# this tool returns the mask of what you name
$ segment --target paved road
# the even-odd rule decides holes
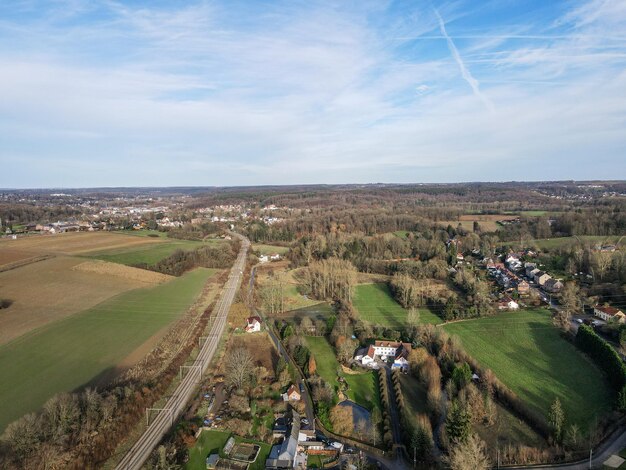
[[[193,396],[205,370],[211,361],[218,346],[226,325],[227,316],[240,284],[250,243],[244,236],[232,233],[242,242],[240,251],[227,280],[215,309],[216,314],[210,331],[192,367],[187,369],[187,373],[165,405],[164,410],[160,411],[154,420],[117,466],[116,470],[129,470],[140,469],[153,450],[167,432],[184,409],[189,399]]]

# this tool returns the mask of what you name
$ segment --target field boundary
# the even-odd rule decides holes
[[[0,266],[0,272],[4,272],[19,268],[25,266],[39,262],[56,257],[56,255],[50,254],[45,254],[47,255],[42,255],[29,258],[22,260],[20,260]]]

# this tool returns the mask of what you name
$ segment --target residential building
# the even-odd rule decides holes
[[[545,283],[544,288],[547,292],[556,293],[560,292],[563,287],[563,283],[560,281],[553,278],[549,278]]]
[[[535,274],[534,279],[536,283],[540,286],[544,286],[548,279],[552,278],[549,274],[543,271],[540,271]]]
[[[391,367],[398,367],[404,370],[408,367],[407,357],[411,350],[411,345],[406,343],[376,340],[374,344],[369,346],[365,354],[356,353],[355,360],[360,361],[364,365],[368,365],[374,362],[377,356],[381,361],[386,361],[390,358],[394,358],[394,363]]]
[[[300,416],[294,409],[293,411],[291,428],[290,432],[280,444],[273,446],[265,463],[267,469],[285,469],[294,468],[296,460],[299,433],[300,429]]]
[[[608,306],[595,306],[594,309],[594,315],[606,321],[616,321],[619,323],[624,323],[626,320],[626,315],[620,310],[614,307]]]
[[[257,316],[254,316],[247,318],[246,322],[247,322],[245,329],[245,331],[249,333],[262,331],[261,330],[261,318]]]
[[[287,391],[287,392],[282,395],[284,401],[298,401],[301,399],[301,395],[297,387],[293,384],[292,384]]]
[[[529,286],[528,282],[524,281],[525,280],[520,280],[517,284],[517,291],[519,295],[525,295],[529,294],[530,290],[530,286]]]
[[[518,310],[519,308],[519,304],[515,301],[509,297],[504,298],[498,302],[498,309],[501,310]]]

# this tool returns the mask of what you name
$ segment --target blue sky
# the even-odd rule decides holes
[[[0,3],[0,187],[42,187],[231,185],[320,183],[431,182],[626,178],[626,2],[622,0],[555,1],[536,0],[398,1],[119,1],[83,0],[49,1],[9,0]]]

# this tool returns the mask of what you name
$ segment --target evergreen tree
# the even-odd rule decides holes
[[[463,405],[456,401],[453,401],[448,412],[446,420],[446,428],[447,434],[451,442],[465,442],[471,433],[471,417],[469,411]]]

